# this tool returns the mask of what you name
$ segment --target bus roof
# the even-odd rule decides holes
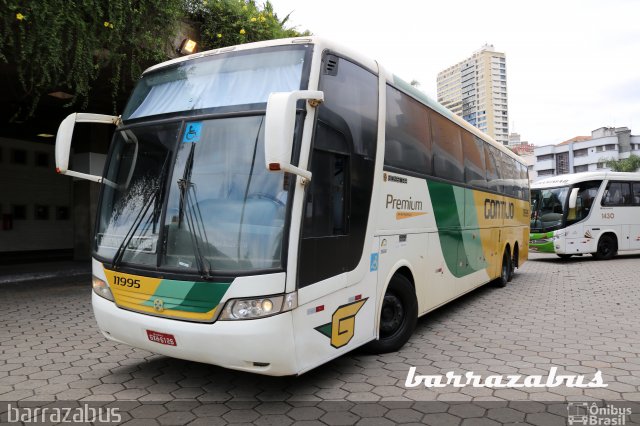
[[[535,182],[531,185],[531,189],[547,188],[571,185],[582,182],[592,180],[602,180],[606,179],[617,180],[640,181],[640,173],[617,172],[605,171],[597,171],[595,172],[583,172],[579,173],[558,175],[542,179]]]
[[[486,141],[512,158],[525,165],[524,160],[503,145],[464,120],[439,103],[397,76],[388,72],[374,60],[329,39],[316,36],[302,37],[271,40],[226,47],[193,54],[163,62],[150,67],[144,71],[143,75],[161,68],[193,59],[210,56],[233,51],[240,51],[266,47],[296,44],[313,44],[319,47],[320,51],[329,50],[339,52],[356,61],[361,65],[366,67],[375,73],[383,75],[387,83],[401,90],[415,99],[444,116],[466,130]]]

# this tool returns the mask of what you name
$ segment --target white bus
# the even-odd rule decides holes
[[[631,250],[640,250],[640,173],[607,172],[603,171],[562,175],[551,177],[535,182],[531,188],[531,219],[530,250],[540,252],[555,253],[562,258],[589,253],[598,259],[611,259],[618,251]]]
[[[144,71],[121,117],[73,113],[61,124],[55,147],[58,172],[103,183],[93,246],[93,308],[99,328],[106,338],[164,355],[269,375],[300,374],[364,344],[373,352],[397,351],[409,338],[419,316],[496,278],[503,286],[527,257],[529,205],[526,168],[519,158],[371,60],[323,39],[313,37],[260,42],[200,53],[159,64]],[[102,177],[70,171],[69,154],[74,122],[110,122],[117,126]]]

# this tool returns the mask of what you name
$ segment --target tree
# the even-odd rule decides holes
[[[184,15],[183,0],[76,0],[0,0],[0,61],[15,67],[23,99],[32,101],[23,103],[28,109],[16,111],[14,118],[24,118],[32,115],[42,95],[58,89],[74,95],[69,104],[80,103],[81,108],[86,107],[91,86],[101,74],[110,76],[114,102],[117,95],[125,82],[137,79],[146,64],[166,60],[169,44],[179,18]]]
[[[624,159],[616,160],[612,158],[605,161],[605,165],[613,171],[620,172],[635,172],[640,170],[640,156],[634,155],[636,154],[631,154],[628,158]]]
[[[309,35],[308,31],[300,32],[293,28],[289,28],[285,26],[290,14],[281,20],[277,17],[270,2],[266,1],[264,5],[260,7],[254,0],[204,0],[196,1],[192,0],[189,5],[190,13],[190,19],[199,25],[202,49],[206,50],[257,41]]]
[[[86,108],[91,90],[99,78],[109,77],[114,113],[117,109],[116,102],[119,96],[128,94],[132,84],[148,66],[171,58],[176,47],[172,45],[179,23],[190,20],[200,27],[203,48],[208,49],[255,41],[310,34],[285,27],[288,16],[279,21],[268,0],[262,8],[251,0],[0,0],[0,64],[5,63],[16,70],[19,87],[15,88],[22,105],[11,120],[20,120],[32,116],[42,96],[53,91],[63,91],[73,95],[66,106],[75,105],[82,109]]]

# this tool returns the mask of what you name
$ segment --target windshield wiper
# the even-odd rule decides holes
[[[163,165],[160,172],[158,185],[138,213],[132,225],[127,232],[123,240],[119,246],[112,260],[112,267],[114,270],[119,267],[124,256],[125,250],[133,238],[152,204],[155,202],[154,211],[150,218],[155,226],[156,221],[159,219],[159,203],[158,198],[164,187],[165,176],[168,169],[168,165],[170,156],[170,151],[167,151]],[[147,225],[150,223],[147,220]]]
[[[183,177],[177,181],[180,192],[179,219],[178,224],[179,227],[185,218],[188,230],[194,251],[194,257],[197,265],[198,271],[202,278],[210,278],[211,265],[203,253],[200,242],[204,241],[206,248],[210,247],[205,228],[202,216],[197,200],[197,195],[195,191],[195,185],[190,181],[193,168],[195,147],[196,143],[192,143],[183,174]]]

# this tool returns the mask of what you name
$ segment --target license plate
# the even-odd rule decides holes
[[[149,340],[160,344],[173,346],[177,346],[176,341],[174,336],[170,334],[162,333],[150,330],[146,330],[147,335]]]

